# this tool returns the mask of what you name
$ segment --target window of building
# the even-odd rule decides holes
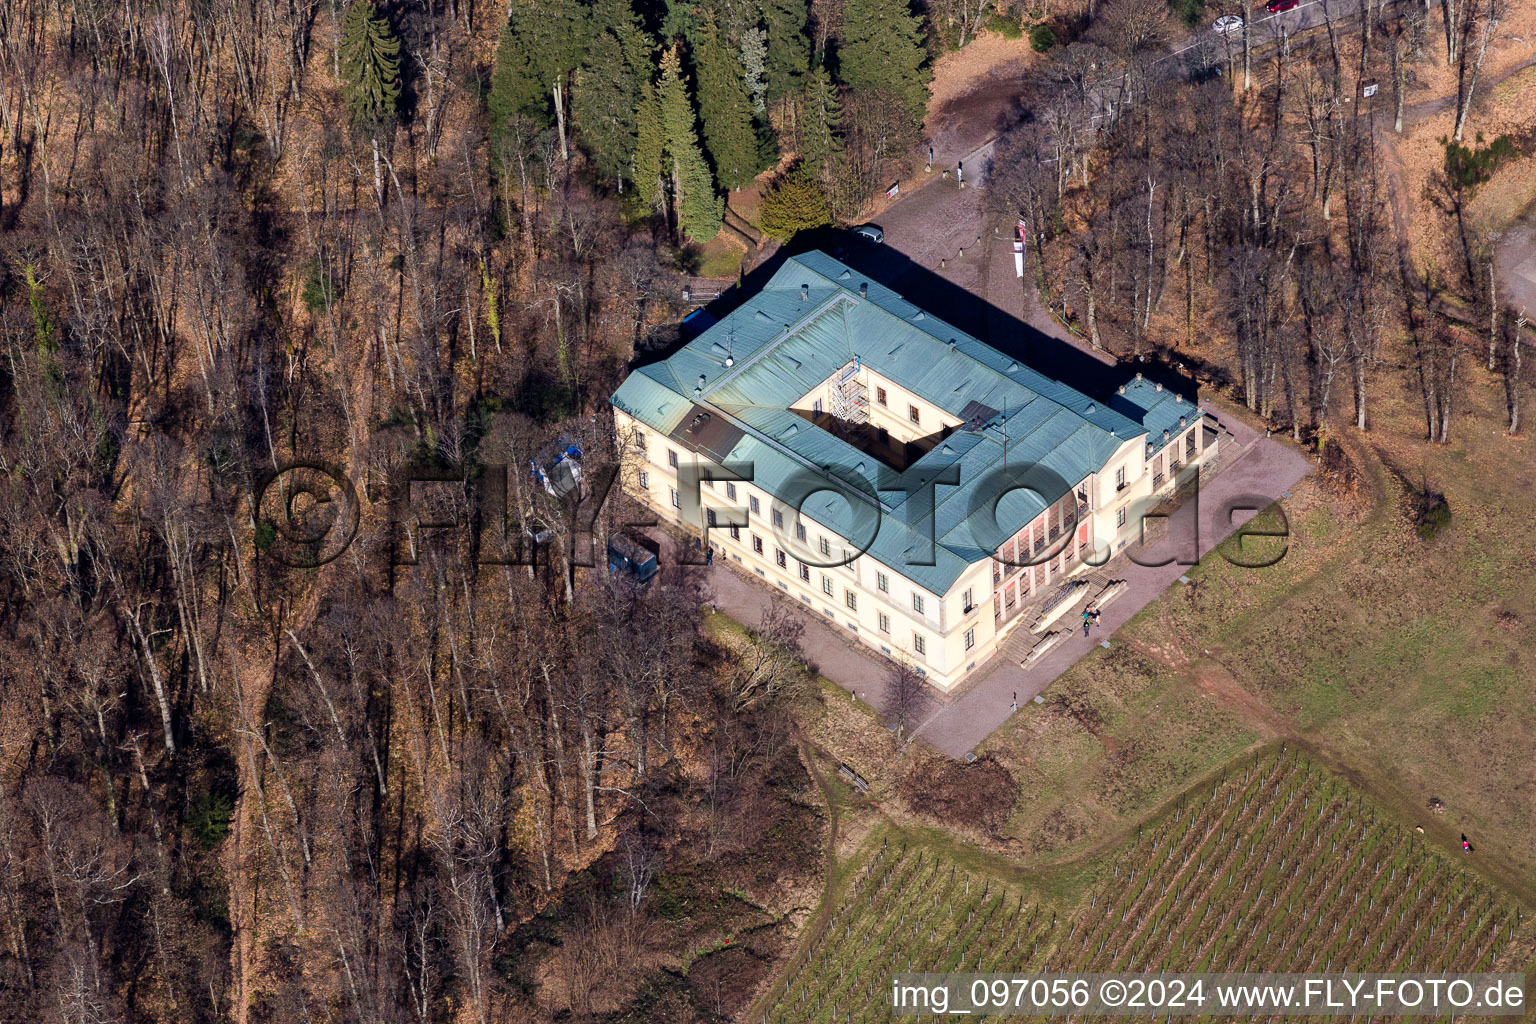
[[[915,653],[919,655],[926,655],[926,639],[920,634],[914,632],[913,641],[913,648]]]
[[[726,486],[727,498],[733,501],[737,500],[737,489],[734,483],[728,482]]]
[[[1123,507],[1117,510],[1116,517],[1117,528],[1122,528],[1126,525],[1127,519],[1127,510]]]
[[[832,579],[824,573],[821,578],[823,592],[831,597],[834,593],[834,585]]]
[[[855,593],[851,590],[845,589],[845,605],[851,610],[857,610],[857,599]]]
[[[634,434],[634,445],[637,450],[643,454],[646,450],[646,436],[643,431],[636,430]]]
[[[830,544],[828,539],[824,536],[819,536],[819,548],[822,555],[830,557]]]
[[[676,451],[668,449],[668,464],[671,468],[676,469],[678,468],[678,456]]]
[[[813,401],[813,415],[820,416],[823,411],[823,404],[822,399],[818,398]]]
[[[877,572],[877,586],[878,590],[885,593],[889,593],[889,579],[888,575],[882,572]]]
[[[783,514],[780,509],[774,508],[771,513],[772,521],[775,529],[782,530],[784,525]]]
[[[964,612],[968,612],[974,607],[973,594],[972,588],[967,588],[962,595],[962,604]]]
[[[669,488],[671,505],[676,508],[681,508],[680,496],[679,492],[674,488]]]
[[[1186,457],[1194,457],[1196,445],[1195,431],[1191,429],[1186,436],[1185,445]]]
[[[753,551],[761,555],[764,551],[764,547],[762,539],[754,533],[751,538]]]
[[[887,393],[885,388],[881,387],[876,387],[877,397],[877,403],[882,406],[887,406]]]
[[[890,447],[890,442],[889,431],[884,427],[877,427],[877,441],[880,446],[885,447]]]
[[[920,409],[915,405],[909,404],[909,418],[912,423],[920,423]]]
[[[914,593],[912,599],[913,608],[916,613],[923,614],[924,610],[924,597],[920,594]]]
[[[1115,479],[1116,488],[1119,489],[1125,487],[1125,466],[1116,468]]]
[[[883,612],[878,612],[878,626],[880,631],[888,634],[890,631],[890,620],[889,615]]]
[[[739,524],[734,524],[734,523],[729,526],[731,536],[733,540],[738,541],[741,539],[741,528]]]
[[[807,532],[803,523],[797,523],[795,529],[797,539],[803,543],[807,541]]]
[[[775,558],[777,565],[781,568],[787,568],[787,558],[785,553],[782,549],[775,548]]]
[[[809,582],[810,580],[810,574],[808,566],[804,563],[799,563],[798,566],[799,575],[802,581]]]
[[[649,485],[648,472],[641,470],[638,475],[639,488],[647,490],[649,489]]]
[[[706,471],[705,475],[702,476],[702,483],[713,491],[714,485],[714,480],[712,476],[708,475],[708,471]]]
[[[706,508],[705,512],[708,525],[712,527],[717,525],[717,517],[716,510],[712,508]]]
[[[752,515],[760,515],[760,504],[759,499],[755,496],[749,496],[749,508]]]
[[[973,648],[975,643],[975,628],[973,627],[964,632],[964,649],[969,650]]]

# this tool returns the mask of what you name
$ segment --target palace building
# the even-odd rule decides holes
[[[789,259],[762,290],[667,359],[634,370],[612,397],[625,491],[741,569],[889,657],[907,660],[938,688],[951,690],[991,656],[1005,636],[1073,576],[1105,563],[1140,538],[1144,514],[1196,475],[1219,437],[1195,402],[1138,374],[1122,381],[1107,377],[1095,398],[968,335],[826,255],[816,251]]]

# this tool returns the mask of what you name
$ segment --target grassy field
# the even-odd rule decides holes
[[[1517,901],[1464,866],[1461,856],[1440,853],[1349,784],[1291,749],[1241,759],[1140,828],[1133,839],[1115,852],[1045,874],[1023,875],[1011,862],[963,853],[894,827],[879,831],[841,868],[838,901],[827,930],[810,948],[801,949],[775,992],[766,1017],[770,1022],[894,1020],[886,1001],[892,974],[909,971],[1170,970],[1376,971],[1521,969],[1530,960],[1533,936],[1529,914]]]
[[[1189,572],[1190,585],[1176,585],[1050,687],[1045,704],[1027,706],[984,744],[1018,779],[1023,794],[1006,831],[1025,862],[1043,866],[1107,847],[1182,789],[1244,751],[1277,739],[1297,741],[1449,850],[1464,831],[1479,845],[1479,868],[1529,899],[1536,895],[1536,793],[1528,767],[1536,757],[1536,705],[1530,700],[1536,657],[1530,641],[1536,608],[1536,526],[1527,511],[1536,482],[1527,438],[1504,435],[1497,385],[1477,367],[1470,369],[1449,446],[1418,441],[1418,401],[1407,366],[1385,372],[1372,432],[1342,434],[1359,467],[1359,497],[1344,501],[1309,477],[1283,502],[1292,532],[1287,556],[1270,569],[1246,570],[1211,557]],[[1435,537],[1420,541],[1403,507],[1412,490],[1426,486],[1445,495],[1453,518]]]
[[[1502,434],[1496,393],[1479,371],[1468,381],[1449,447],[1414,441],[1416,396],[1405,366],[1378,398],[1376,429],[1344,436],[1359,473],[1357,493],[1341,496],[1310,477],[1283,503],[1292,533],[1286,558],[1267,570],[1244,570],[1212,557],[1066,674],[982,747],[1012,771],[1021,796],[1001,835],[959,840],[903,811],[893,782],[916,754],[885,749],[883,736],[854,745],[858,721],[812,724],[815,740],[871,777],[873,807],[844,814],[866,818],[861,847],[843,852],[834,922],[813,949],[801,950],[774,992],[772,1020],[885,1020],[881,986],[910,959],[915,969],[1122,968],[1447,970],[1489,964],[1531,971],[1534,935],[1514,918],[1536,903],[1536,708],[1532,705],[1530,628],[1536,614],[1536,524],[1524,513],[1536,478],[1525,439]],[[1421,541],[1403,507],[1411,491],[1427,486],[1447,496],[1450,526]],[[1470,856],[1458,850],[1463,831],[1477,848]]]

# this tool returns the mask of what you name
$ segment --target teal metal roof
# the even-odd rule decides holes
[[[1125,385],[1122,394],[1117,393],[1111,401],[1128,416],[1135,419],[1146,432],[1149,445],[1148,454],[1153,454],[1160,450],[1197,418],[1203,414],[1194,403],[1181,400],[1176,392],[1163,388],[1139,375]],[[1186,419],[1185,425],[1178,424],[1181,417]],[[1167,440],[1162,436],[1165,430],[1170,434]]]
[[[818,251],[790,258],[758,293],[671,357],[633,371],[612,397],[613,404],[661,433],[670,433],[696,403],[727,416],[744,431],[728,460],[753,463],[755,486],[783,500],[809,477],[839,481],[854,493],[852,502],[825,490],[806,499],[800,514],[851,541],[868,534],[874,509],[880,511],[876,535],[866,548],[870,555],[932,593],[944,594],[970,564],[990,557],[999,544],[1084,478],[1099,470],[1126,440],[1144,435],[1161,447],[1163,429],[1175,430],[1180,415],[1195,416],[1198,407],[1139,379],[1105,404],[1034,368],[1009,357]],[[959,429],[909,467],[906,479],[929,480],[950,466],[958,466],[959,485],[937,487],[932,510],[914,517],[905,489],[876,490],[895,475],[878,460],[787,408],[855,358],[954,417],[973,402],[998,412],[976,430]],[[1006,462],[1009,482],[1026,486],[996,499]],[[927,555],[929,531],[936,541],[927,566],[911,562]],[[1049,471],[1020,476],[1032,464]]]

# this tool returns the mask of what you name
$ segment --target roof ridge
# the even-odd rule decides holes
[[[900,300],[912,306],[920,312],[925,312],[925,322],[930,320],[954,332],[957,336],[955,345],[946,347],[956,352],[1008,384],[1026,389],[1035,397],[1057,406],[1107,436],[1117,436],[1107,429],[1089,420],[1086,416],[1063,403],[1034,389],[961,347],[957,340],[962,338],[1010,360],[1020,367],[1043,375],[1043,372],[1013,357],[1007,357],[999,350],[945,320],[926,312],[920,307],[901,296],[897,295]],[[848,293],[850,299],[854,297],[850,289],[821,271],[801,261],[801,256],[817,255],[829,260],[833,258],[818,250],[814,250],[810,253],[798,254],[789,260],[821,278],[835,288]],[[859,296],[860,304],[867,302],[882,313],[899,323],[912,327],[911,321],[888,309],[871,296]],[[1088,404],[1097,407],[1102,404],[1069,383],[1057,379],[1056,383],[1071,390]],[[937,344],[945,344],[931,332],[917,327],[916,332]],[[894,295],[894,290],[880,286]],[[955,415],[945,410],[948,415]]]

